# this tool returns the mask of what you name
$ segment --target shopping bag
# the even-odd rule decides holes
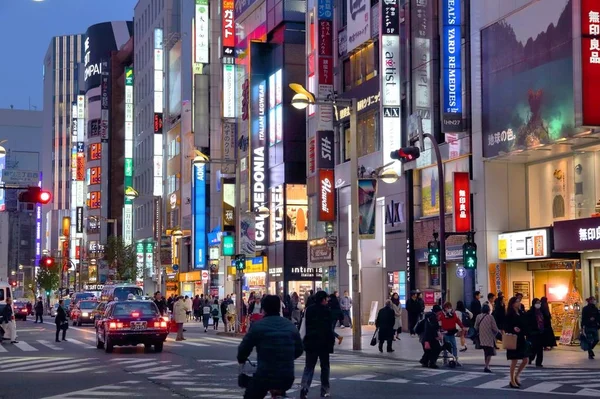
[[[516,350],[517,348],[517,335],[504,333],[502,337],[502,340],[504,349],[509,350]]]
[[[372,346],[376,346],[377,344],[377,340],[376,336],[378,332],[378,329],[376,329],[374,333],[370,342],[371,347]]]
[[[584,351],[588,351],[589,349],[589,342],[585,334],[582,332],[579,337],[580,342],[580,346],[583,352]]]
[[[345,327],[349,327],[351,326],[350,319],[348,316],[349,315],[344,315],[343,322],[342,320],[342,325]]]

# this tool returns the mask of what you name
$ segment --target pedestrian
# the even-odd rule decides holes
[[[200,321],[201,316],[201,312],[200,311],[201,305],[204,301],[204,298],[202,294],[202,298],[198,295],[197,294],[192,302],[192,307],[193,317],[195,321]]]
[[[31,302],[29,300],[26,304],[27,315],[33,315],[33,307]]]
[[[485,303],[489,305],[492,310],[493,310],[495,299],[495,294],[493,293],[488,293],[487,297],[487,301]]]
[[[419,321],[415,328],[415,333],[419,335],[423,350],[423,355],[420,361],[423,367],[435,369],[439,368],[436,363],[442,348],[439,341],[443,338],[441,334],[440,324],[438,320],[442,311],[441,307],[438,305],[434,305],[431,312],[425,313],[423,320]]]
[[[332,324],[332,329],[335,337],[338,341],[338,345],[341,345],[342,341],[343,341],[343,337],[336,333],[335,330],[338,322],[343,322],[343,313],[342,313],[339,301],[335,293],[334,293],[329,296],[328,306],[331,312]]]
[[[494,306],[493,310],[492,315],[495,319],[497,325],[501,331],[504,331],[504,325],[506,314],[506,307],[504,297],[501,291],[500,293],[499,291],[498,296],[494,302]]]
[[[443,307],[443,312],[438,314],[441,328],[444,333],[443,338],[444,343],[450,346],[452,354],[456,360],[456,364],[460,366],[460,364],[458,361],[458,353],[456,339],[456,335],[458,332],[457,326],[464,330],[464,325],[457,315],[453,310],[453,306],[450,302],[446,302]]]
[[[167,304],[163,296],[162,296],[160,291],[156,291],[154,294],[154,302],[158,309],[162,317],[163,316],[167,314],[167,308],[168,310]]]
[[[458,301],[456,306],[456,310],[455,312],[459,320],[461,320],[464,327],[458,333],[460,341],[460,345],[461,347],[460,352],[464,352],[467,351],[466,340],[466,335],[469,330],[472,326],[472,321],[474,320],[473,315],[465,306],[463,301]]]
[[[595,357],[594,349],[599,341],[598,331],[600,327],[600,312],[596,305],[596,298],[592,296],[586,299],[588,304],[582,309],[581,324],[581,328],[587,341],[588,358],[591,360]]]
[[[43,317],[44,307],[41,295],[39,298],[38,296],[38,300],[35,305],[35,314],[36,318],[35,323],[38,323],[38,321],[43,324]]]
[[[261,320],[263,316],[261,312],[261,299],[258,295],[254,295],[254,301],[249,306],[250,327],[255,321]]]
[[[484,353],[484,359],[485,363],[484,372],[491,373],[490,364],[492,356],[496,356],[495,342],[496,344],[496,337],[499,331],[494,318],[490,314],[491,307],[487,304],[484,304],[481,308],[481,312],[475,320],[474,327],[478,334],[480,346]]]
[[[186,319],[188,322],[192,320],[192,315],[193,303],[192,299],[188,296],[186,295],[184,301],[185,299],[186,311]]]
[[[177,325],[177,332],[176,341],[181,341],[186,339],[183,336],[183,327],[185,322],[187,318],[187,310],[185,301],[183,296],[179,296],[175,302],[174,300],[173,309],[173,313],[175,322]]]
[[[395,333],[396,316],[393,308],[393,304],[391,300],[387,300],[385,306],[379,310],[377,316],[375,324],[378,331],[378,348],[381,353],[383,353],[383,344],[385,340],[387,343],[387,352],[391,353],[395,351],[392,347],[392,343]]]
[[[206,333],[209,325],[210,320],[212,316],[212,307],[208,299],[205,299],[203,304],[202,305],[202,319],[204,330],[205,334]]]
[[[227,299],[223,299],[220,303],[220,310],[221,318],[223,323],[224,329],[225,332],[229,331],[229,327],[230,327],[227,321],[227,309],[228,303]]]
[[[395,317],[394,330],[394,335],[393,340],[400,340],[399,336],[402,331],[402,307],[400,302],[398,293],[393,293],[391,297],[391,307],[394,312]]]
[[[416,325],[420,318],[421,311],[420,304],[418,300],[417,291],[411,291],[411,295],[406,304],[406,310],[408,314],[409,330],[410,336],[416,336],[414,329]]]
[[[516,293],[515,295],[519,301],[520,303],[520,311],[523,315],[526,312],[525,307],[523,301],[523,294],[521,293]]]
[[[480,291],[475,291],[473,298],[470,304],[470,312],[471,310],[473,320],[476,320],[477,316],[482,312],[482,306],[480,300],[480,295],[481,297]]]
[[[282,302],[282,307],[283,305],[282,311],[282,315],[289,320],[291,320],[292,310],[293,310],[291,300],[291,296],[288,294],[286,294]]]
[[[541,297],[541,309],[544,314],[544,319],[545,323],[544,330],[544,337],[543,342],[544,350],[551,350],[552,348],[557,346],[556,339],[554,331],[552,327],[552,317],[551,312],[549,306],[547,297]]]
[[[229,327],[231,332],[235,332],[236,324],[236,319],[237,311],[236,306],[231,299],[227,302],[226,312],[227,324]],[[242,307],[244,306],[243,302],[241,303]]]
[[[341,324],[341,329],[345,328],[346,324],[350,327],[352,327],[351,309],[352,307],[352,299],[349,295],[346,289],[343,296],[340,301],[340,305],[344,319]]]
[[[529,355],[529,364],[532,364],[535,359],[536,362],[536,367],[543,367],[544,345],[544,341],[545,325],[546,325],[544,313],[541,308],[541,302],[538,298],[534,298],[532,302],[532,306],[526,314],[527,316],[527,337],[528,341],[531,345],[531,349]]]
[[[62,341],[66,341],[66,332],[68,328],[68,323],[67,316],[66,312],[64,308],[64,302],[61,298],[58,303],[58,307],[56,312],[55,321],[56,329],[55,338],[55,342],[59,342],[59,334],[62,330]]]
[[[218,330],[218,325],[220,317],[220,308],[219,304],[218,299],[215,299],[213,304],[211,306],[211,315],[213,319],[213,328],[214,330]]]
[[[306,354],[305,365],[301,383],[300,399],[307,399],[308,392],[311,385],[317,360],[320,360],[321,376],[321,397],[330,397],[330,354],[333,353],[335,339],[332,328],[332,320],[331,313],[327,305],[327,293],[323,291],[318,291],[313,297],[314,303],[306,308],[303,323],[305,323],[306,333],[303,341]]]
[[[264,398],[269,391],[273,391],[273,397],[286,397],[285,392],[293,386],[295,378],[294,360],[300,357],[303,351],[301,338],[297,329],[290,320],[279,316],[281,306],[279,297],[270,294],[264,297],[262,308],[265,316],[262,320],[256,322],[244,337],[238,349],[237,359],[239,364],[244,365],[255,348],[258,360],[256,371],[250,380],[243,399],[251,399]]]
[[[18,343],[17,339],[16,325],[13,307],[12,306],[12,300],[10,297],[6,299],[6,305],[0,315],[0,322],[5,333],[5,336],[10,336],[10,343],[14,344]]]
[[[506,334],[511,334],[516,335],[516,349],[506,349],[507,360],[511,361],[510,368],[510,387],[516,389],[520,389],[521,385],[519,377],[523,370],[527,365],[528,361],[528,357],[526,352],[527,346],[525,334],[527,326],[526,316],[521,313],[521,303],[517,297],[512,297],[509,301],[506,313],[504,328]],[[519,360],[521,361],[520,365],[517,367]]]
[[[167,301],[167,305],[168,309],[172,314],[173,312],[173,307],[175,300],[175,298],[173,294],[171,294],[168,299]]]

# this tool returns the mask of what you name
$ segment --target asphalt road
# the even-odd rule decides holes
[[[19,343],[14,345],[6,342],[0,347],[0,399],[37,399],[138,397],[149,398],[212,398],[217,399],[242,398],[242,392],[237,386],[237,366],[235,358],[239,338],[218,336],[212,330],[205,334],[201,328],[188,327],[185,342],[174,342],[170,335],[162,353],[145,352],[143,347],[117,347],[111,355],[95,348],[92,326],[70,327],[67,334],[67,342],[54,343],[54,325],[18,321],[17,325]],[[523,389],[518,391],[508,388],[507,366],[496,367],[493,374],[483,374],[479,368],[469,367],[453,370],[442,367],[438,370],[423,369],[417,362],[386,359],[385,355],[379,356],[364,356],[340,351],[332,356],[332,371],[331,392],[334,398],[387,398],[401,396],[407,398],[458,398],[471,397],[500,398],[541,398],[549,396],[600,397],[600,371],[579,369],[526,369],[522,379]],[[319,373],[318,366],[309,398],[319,398]],[[297,383],[301,377],[304,357],[296,362]],[[288,394],[291,398],[299,396],[299,388],[296,384]]]

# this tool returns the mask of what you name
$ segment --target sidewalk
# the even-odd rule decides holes
[[[394,353],[380,353],[377,347],[370,346],[371,339],[375,330],[375,326],[363,326],[362,333],[362,351],[352,351],[352,330],[349,328],[342,329],[337,327],[335,332],[344,337],[342,344],[334,348],[336,352],[340,351],[358,353],[367,356],[375,356],[388,359],[389,358],[401,360],[417,361],[421,358],[422,352],[422,348],[417,337],[412,337],[407,333],[401,333],[401,340],[393,342]],[[580,350],[579,346],[567,346],[559,345],[551,351],[544,351],[543,367],[582,368],[600,369],[600,361],[589,360],[586,353]],[[483,351],[475,349],[471,340],[467,339],[467,344],[468,350],[465,352],[459,352],[459,361],[464,364],[484,366]],[[507,365],[509,364],[506,358],[506,352],[500,348],[492,359],[492,366]]]

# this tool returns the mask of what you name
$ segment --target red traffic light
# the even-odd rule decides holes
[[[25,191],[20,192],[18,198],[20,202],[29,203],[34,203],[47,204],[51,201],[52,197],[51,192],[43,190],[39,187],[30,187]]]
[[[51,266],[53,263],[53,259],[51,258],[46,258],[44,262],[46,266]]]
[[[17,283],[16,281],[12,281],[11,284],[12,287],[16,287]]]
[[[420,151],[418,147],[404,147],[397,150],[391,152],[390,156],[392,159],[399,160],[404,163],[412,161],[417,159],[420,155]]]

